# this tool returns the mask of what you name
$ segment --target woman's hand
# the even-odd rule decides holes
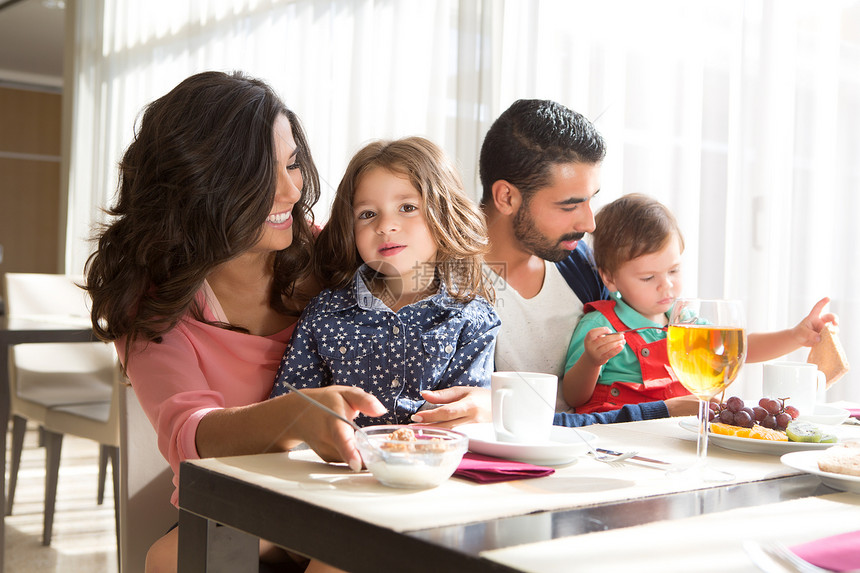
[[[296,434],[321,457],[327,461],[345,461],[355,472],[362,468],[362,461],[359,453],[355,446],[354,429],[350,426],[297,396],[291,398],[300,402],[295,404],[296,412],[293,422],[296,426]],[[360,413],[373,417],[383,415],[387,411],[377,398],[361,389],[345,386],[331,386],[323,388],[301,390],[308,395],[351,421]]]
[[[434,391],[427,390],[421,393],[423,398],[431,404],[439,405],[435,408],[420,411],[412,416],[412,422],[436,425],[447,428],[451,428],[467,423],[492,421],[491,406],[491,393],[489,388],[456,386]]]
[[[699,399],[693,395],[687,395],[666,399],[665,403],[670,416],[680,416],[697,415],[699,411]]]

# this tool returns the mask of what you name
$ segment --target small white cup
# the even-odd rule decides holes
[[[493,372],[491,381],[492,397],[492,415],[496,439],[501,442],[524,443],[540,443],[548,441],[553,423],[558,382],[558,377],[550,374],[527,372]]]
[[[785,398],[785,404],[795,406],[801,414],[809,415],[813,414],[820,388],[825,385],[825,376],[814,364],[802,362],[776,362],[764,364],[762,368],[762,388],[763,396],[769,396],[775,398]]]

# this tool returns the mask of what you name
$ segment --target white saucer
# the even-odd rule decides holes
[[[816,404],[812,414],[800,414],[798,417],[799,420],[807,421],[813,423],[831,425],[841,425],[850,415],[849,411],[832,405],[824,404]]]
[[[512,460],[541,465],[561,465],[569,463],[589,451],[588,447],[580,436],[593,445],[597,443],[597,436],[592,433],[574,428],[558,426],[553,426],[549,441],[541,443],[525,444],[502,442],[496,440],[495,433],[492,423],[474,423],[456,427],[455,430],[466,434],[469,438],[469,450],[475,453]]]

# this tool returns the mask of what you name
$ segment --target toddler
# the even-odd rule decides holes
[[[611,299],[587,304],[570,342],[563,383],[564,400],[578,413],[603,412],[620,408],[624,405],[661,400],[689,394],[676,377],[668,361],[666,341],[666,328],[670,311],[683,286],[681,260],[684,244],[676,219],[665,206],[645,195],[629,194],[603,207],[595,217],[593,240],[595,262],[601,277],[611,293]],[[834,314],[820,314],[830,299],[824,298],[817,303],[808,316],[793,328],[775,332],[749,334],[747,361],[754,362],[769,360],[816,342],[825,323],[835,321]],[[634,332],[619,332],[635,328],[643,328]]]

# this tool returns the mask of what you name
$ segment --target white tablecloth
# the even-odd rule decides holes
[[[425,490],[402,490],[382,486],[367,472],[354,473],[344,466],[323,463],[312,451],[305,450],[286,454],[270,454],[200,460],[195,464],[328,508],[398,531],[405,531],[473,522],[539,511],[570,508],[710,487],[714,484],[683,478],[670,479],[663,469],[627,463],[619,467],[598,462],[588,457],[582,457],[575,463],[560,467],[549,477],[482,485],[461,479],[451,479],[436,488]],[[695,434],[680,427],[677,418],[641,422],[590,426],[587,430],[599,435],[599,446],[619,450],[636,449],[643,455],[681,465],[691,464],[695,458]],[[708,458],[713,466],[731,471],[739,482],[749,482],[798,473],[780,463],[779,456],[734,452],[711,446]],[[841,426],[839,431],[860,437],[860,427]]]

